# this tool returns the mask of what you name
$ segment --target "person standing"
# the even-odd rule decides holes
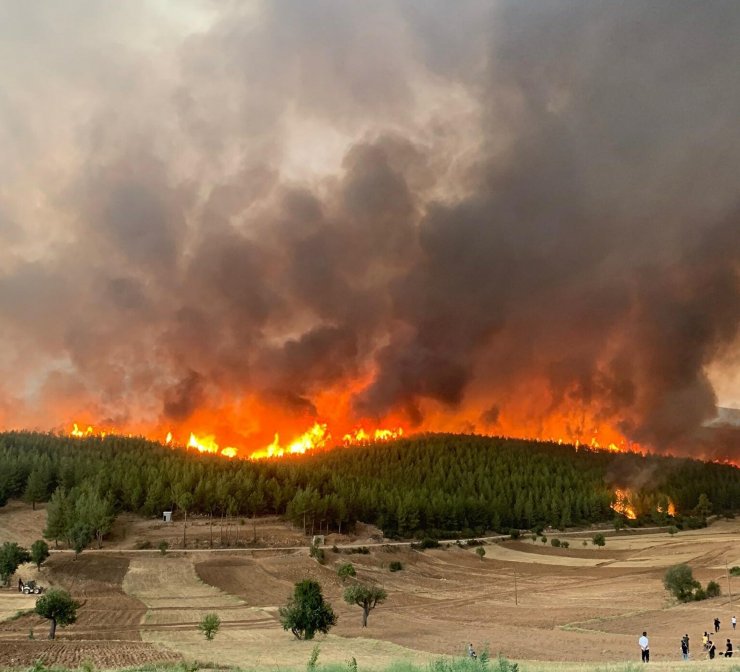
[[[473,647],[472,643],[469,643],[468,648],[468,657],[472,659],[476,659],[477,657],[476,653]]]
[[[719,632],[720,628],[721,621],[720,620],[718,617],[715,617],[714,622],[714,629],[715,633]]]
[[[731,621],[732,629],[735,630],[736,628],[737,621],[736,616],[733,615],[731,619]]]
[[[649,652],[649,642],[646,631],[644,631],[638,641],[641,651],[641,660],[645,663],[649,662],[650,653]]]
[[[688,650],[688,644],[686,638],[684,637],[681,641],[681,648],[682,656],[684,661],[688,661],[689,657]]]
[[[729,658],[733,656],[733,646],[731,640],[728,638],[726,641],[726,645],[725,658]]]
[[[710,640],[708,642],[708,655],[710,660],[712,660],[715,658],[716,648],[715,644]]]

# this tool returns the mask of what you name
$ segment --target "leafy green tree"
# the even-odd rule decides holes
[[[72,599],[68,592],[60,589],[51,589],[37,599],[35,608],[35,612],[39,615],[51,621],[49,635],[49,639],[55,639],[56,630],[57,626],[64,626],[75,623],[77,616],[77,610],[81,605]]]
[[[713,506],[706,493],[701,493],[699,497],[698,502],[694,510],[696,514],[703,520],[706,521],[706,518],[711,514]]]
[[[369,614],[371,610],[387,599],[387,593],[382,587],[357,584],[347,588],[344,593],[344,601],[351,605],[354,604],[359,606],[363,609],[362,618],[362,627],[366,627]]]
[[[31,559],[36,565],[39,570],[42,563],[49,557],[50,553],[48,544],[42,540],[36,540],[31,547]]]
[[[88,525],[83,521],[79,521],[74,522],[69,531],[69,535],[70,541],[75,553],[74,559],[76,560],[79,555],[91,542],[94,536],[92,531]]]
[[[598,533],[592,536],[592,545],[600,547],[604,547],[606,543],[606,539],[604,533]]]
[[[35,506],[37,502],[42,502],[46,500],[48,496],[49,482],[49,475],[47,471],[41,468],[35,468],[30,474],[28,478],[24,494],[24,500],[32,503],[32,509],[35,510]]]
[[[205,614],[197,627],[204,633],[205,638],[209,641],[213,640],[220,627],[221,622],[219,616],[214,613]]]
[[[70,502],[65,489],[60,487],[54,491],[46,508],[47,522],[46,526],[43,532],[44,538],[55,541],[55,547],[58,547],[58,540],[68,538],[67,532],[69,527],[70,509]]]
[[[343,583],[347,578],[356,576],[356,572],[354,566],[350,563],[342,563],[337,570],[337,575],[342,579]]]
[[[102,548],[102,542],[104,535],[110,531],[114,520],[114,513],[112,501],[108,497],[103,497],[97,492],[93,490],[81,492],[74,504],[75,522],[80,523],[89,530],[91,537],[96,539],[98,548]]]
[[[691,601],[694,597],[694,592],[701,588],[699,582],[694,579],[692,569],[686,564],[681,564],[670,567],[666,572],[663,581],[665,587],[678,601],[683,602]]]
[[[8,586],[11,578],[15,573],[19,566],[31,560],[31,556],[27,549],[20,546],[15,542],[5,542],[0,549],[0,579],[4,586]]]
[[[481,562],[486,554],[485,550],[482,546],[478,546],[475,551],[476,553],[479,557]]]
[[[286,605],[280,608],[279,612],[280,620],[284,630],[290,630],[296,638],[308,640],[313,639],[316,632],[326,634],[332,626],[336,624],[337,618],[330,604],[324,601],[319,582],[307,579],[295,584],[294,593]]]

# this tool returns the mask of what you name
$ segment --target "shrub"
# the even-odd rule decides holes
[[[701,601],[707,598],[707,595],[705,589],[699,586],[695,591],[690,599],[692,599],[695,601]]]
[[[556,548],[562,547],[561,546],[561,541],[557,538],[552,538],[551,541],[551,545]]]
[[[588,544],[587,540],[584,539],[582,542],[582,546],[586,547]]]
[[[325,553],[323,549],[316,545],[312,545],[309,552],[310,556],[316,559],[319,564],[325,564],[326,560]]]
[[[140,550],[147,550],[152,548],[151,542],[147,540],[138,540],[135,545],[135,549]]]
[[[695,591],[705,593],[698,582],[693,577],[692,569],[687,564],[680,564],[671,567],[666,571],[663,581],[665,587],[678,601],[685,602],[695,599]]]
[[[569,547],[569,542],[567,541],[562,541],[561,544],[561,548],[568,549]]]
[[[604,533],[596,533],[592,538],[592,542],[594,546],[603,547],[606,543],[606,539]]]
[[[320,651],[320,647],[317,643],[313,648],[310,656],[306,666],[307,672],[314,672],[317,668],[318,659]]]
[[[332,546],[332,552],[336,554],[340,553],[340,549],[335,545]]]
[[[673,525],[668,528],[668,534],[670,535],[674,535],[678,533],[679,532],[678,528],[674,525]]]
[[[354,566],[350,563],[342,563],[337,570],[337,575],[342,579],[343,583],[347,578],[356,576],[356,572]]]
[[[482,561],[486,553],[485,549],[481,546],[477,547],[475,552],[479,557]]]
[[[542,543],[545,544],[547,543],[547,538],[544,534],[540,539]]]
[[[740,566],[733,566],[730,570],[730,574],[733,576],[740,576]]]
[[[166,555],[169,547],[168,541],[163,540],[159,543],[158,547],[161,554],[162,555]]]
[[[521,530],[512,528],[510,531],[510,539],[515,540],[519,539],[521,535],[520,531]]]
[[[199,623],[198,627],[204,634],[206,639],[209,641],[213,640],[214,636],[218,632],[220,625],[220,619],[216,613],[210,613],[205,615]]]
[[[392,572],[395,572],[403,570],[403,566],[401,562],[399,561],[392,561],[389,566],[389,570]]]
[[[420,542],[419,547],[422,549],[428,549],[439,548],[440,544],[439,544],[438,540],[426,537]]]
[[[715,581],[709,581],[706,587],[705,591],[708,598],[712,598],[717,597],[721,595],[721,589],[719,584]]]

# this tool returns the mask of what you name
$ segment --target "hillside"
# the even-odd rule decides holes
[[[106,533],[115,514],[125,511],[154,517],[171,508],[223,518],[279,514],[308,529],[339,532],[361,521],[379,526],[387,537],[416,535],[453,536],[551,525],[559,528],[613,520],[616,489],[628,492],[630,506],[639,522],[666,523],[671,510],[680,518],[692,515],[703,492],[711,496],[698,516],[732,510],[740,500],[740,468],[686,459],[587,450],[551,443],[465,435],[423,435],[401,440],[263,461],[231,460],[167,447],[139,439],[115,437],[78,439],[33,433],[0,433],[0,506],[12,497],[48,504],[57,531],[50,531],[51,538],[72,540],[65,532],[71,510],[96,511],[97,520],[89,520],[90,539],[104,527]]]

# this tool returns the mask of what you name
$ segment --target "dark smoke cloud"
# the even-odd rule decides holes
[[[319,400],[325,389],[350,390],[353,419],[403,416],[418,427],[457,418],[460,426],[545,428],[550,414],[566,417],[571,438],[588,436],[595,422],[619,428],[628,439],[662,449],[737,457],[737,442],[700,427],[715,414],[716,392],[707,371],[737,360],[740,311],[740,210],[735,179],[740,169],[739,6],[734,2],[427,2],[383,1],[372,4],[288,1],[259,4],[194,2],[109,6],[80,1],[53,7],[6,1],[0,13],[0,144],[8,150],[0,172],[0,371],[16,384],[0,386],[2,422],[49,428],[69,419],[75,407],[117,424],[142,420],[185,422],[201,409],[252,396],[295,417],[325,417],[334,412]]]

